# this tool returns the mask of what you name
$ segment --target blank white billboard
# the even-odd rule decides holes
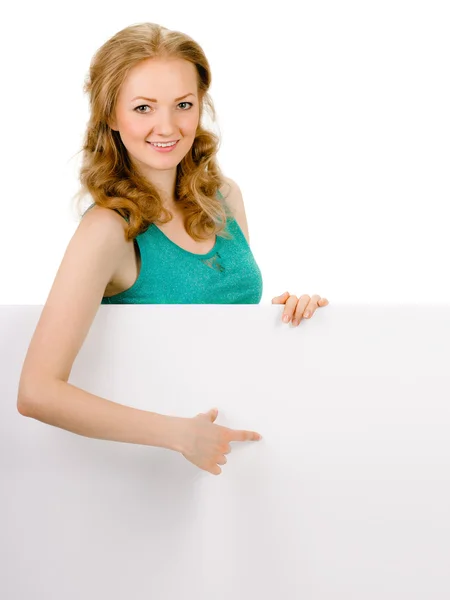
[[[0,306],[1,397],[0,410],[0,597],[6,600],[152,599],[223,600],[235,599],[370,600],[447,600],[450,596],[450,305],[388,306],[328,305],[296,328],[281,323],[282,306],[159,305],[101,306],[72,370],[69,382],[101,397],[144,410],[189,418],[215,407],[219,408],[218,425],[261,432],[261,442],[234,443],[219,477],[198,469],[177,452],[165,449],[85,438],[20,415],[15,404],[22,362],[43,306]]]

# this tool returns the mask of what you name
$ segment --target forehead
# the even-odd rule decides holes
[[[130,99],[136,96],[143,96],[164,100],[173,101],[173,98],[181,96],[190,92],[196,94],[197,92],[197,71],[194,65],[190,62],[183,59],[147,59],[132,68],[128,74],[121,88],[120,96],[125,99]]]

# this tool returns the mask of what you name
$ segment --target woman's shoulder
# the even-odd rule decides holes
[[[223,197],[227,205],[230,209],[234,216],[242,212],[243,206],[243,200],[242,193],[237,183],[232,179],[228,177],[223,177],[223,182],[219,189],[219,191]]]
[[[80,238],[89,236],[90,230],[95,230],[99,236],[106,236],[105,239],[109,239],[116,252],[121,253],[121,249],[123,252],[128,244],[125,236],[125,232],[127,228],[127,223],[120,214],[111,209],[93,204],[83,214],[76,233]]]
[[[220,193],[225,197],[226,197],[238,187],[237,183],[232,179],[229,177],[222,176],[223,183],[222,184],[219,189]]]
[[[219,190],[226,200],[230,207],[234,207],[239,210],[243,205],[243,201],[242,192],[237,182],[229,177],[223,177],[223,182],[219,189]]]
[[[249,244],[249,232],[244,202],[241,190],[236,181],[228,177],[224,177],[224,182],[219,189],[232,213],[235,219],[239,225],[246,238]]]
[[[100,206],[94,203],[85,210],[81,216],[81,220],[84,222],[95,223],[97,227],[102,227],[118,229],[117,225],[120,225],[122,230],[126,229],[127,224],[118,212],[109,208]]]

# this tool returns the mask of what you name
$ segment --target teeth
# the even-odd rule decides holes
[[[175,145],[178,142],[174,141],[176,142],[168,143],[155,143],[149,142],[153,145],[159,147],[167,147]]]

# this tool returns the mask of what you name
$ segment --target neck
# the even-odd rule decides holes
[[[157,190],[161,198],[164,207],[171,211],[176,206],[175,197],[177,167],[165,170],[152,169],[146,165],[141,164],[140,169],[143,173],[143,174]]]

